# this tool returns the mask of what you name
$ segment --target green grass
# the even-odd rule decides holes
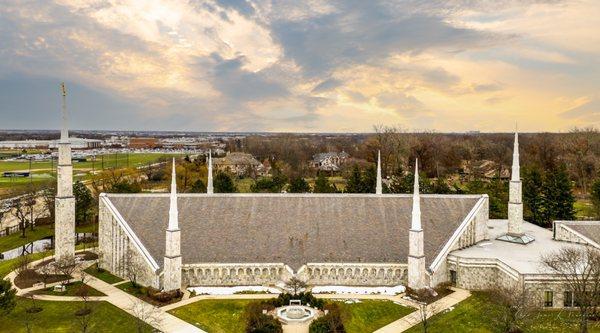
[[[457,305],[453,310],[446,313],[438,314],[430,319],[430,332],[467,333],[502,333],[494,324],[488,314],[489,304],[486,294],[481,292],[474,292],[472,296]],[[528,326],[525,332],[540,333],[559,333],[578,332],[578,327],[576,323],[576,319],[577,313],[572,311],[541,311],[529,328]],[[422,332],[422,327],[418,325],[405,332],[412,333],[418,333]],[[590,326],[590,333],[600,333],[600,326]]]
[[[246,306],[255,300],[203,300],[168,311],[173,315],[194,325],[210,333],[243,333],[245,328],[245,323],[242,317]]]
[[[355,303],[347,304],[343,302],[336,302],[340,307],[344,325],[347,333],[361,333],[372,332],[413,312],[415,309],[397,304],[391,301],[381,300],[361,300],[361,303]]]
[[[4,261],[0,261],[0,278],[3,278],[13,270],[14,270],[14,264],[18,261],[18,257],[13,259],[5,260]],[[41,259],[45,257],[53,254],[53,251],[44,251],[46,252],[41,252],[33,254],[28,255],[31,260],[34,261]]]
[[[76,232],[81,233],[91,233],[98,232],[98,228],[97,224],[93,223],[88,223],[84,225],[77,225],[76,228]]]
[[[95,266],[94,264],[83,271],[107,283],[112,284],[123,281],[124,280],[116,276],[105,270],[98,271]]]
[[[26,233],[26,237],[22,239],[22,232],[14,233],[4,237],[0,237],[0,252],[11,250],[37,240],[50,236],[54,234],[53,226],[48,226],[44,225],[35,227],[33,231],[27,228]]]
[[[595,218],[595,214],[593,206],[590,200],[584,199],[579,199],[574,203],[574,207],[576,212],[576,219],[586,219]]]
[[[242,179],[235,179],[235,185],[239,193],[249,193],[251,192],[250,188],[254,181],[252,178],[244,178]]]
[[[81,281],[74,281],[66,286],[65,292],[58,292],[54,291],[54,287],[50,287],[34,292],[37,294],[47,295],[66,296],[78,296],[78,292],[83,284]],[[93,288],[88,286],[88,296],[106,296],[105,294]]]
[[[29,319],[32,323],[32,332],[76,332],[81,331],[75,312],[79,310],[82,306],[82,302],[73,302],[35,301],[36,305],[44,309],[40,312],[35,314],[27,314],[25,310],[33,305],[30,299],[18,298],[15,310],[6,316],[2,317],[0,327],[0,332],[27,332],[25,324]],[[127,313],[107,302],[88,302],[92,308],[91,319],[91,325],[88,330],[90,332],[135,332],[137,329],[137,319]],[[150,332],[152,328],[143,322],[144,332]]]

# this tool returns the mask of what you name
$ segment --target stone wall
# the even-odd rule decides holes
[[[501,287],[509,289],[518,287],[521,283],[519,273],[497,259],[473,259],[459,258],[452,256],[448,256],[448,270],[454,270],[457,274],[456,287],[472,290],[481,290],[492,289],[497,287]]]
[[[407,268],[408,264],[386,264],[350,263],[310,263],[298,269],[298,277],[311,285],[333,285],[356,286],[387,286],[406,285],[408,272]]]
[[[99,256],[100,254],[99,266],[115,275],[127,280],[131,274],[129,270],[135,270],[137,282],[143,285],[160,289],[161,286],[158,274],[150,264],[127,232],[111,211],[106,199],[101,196],[99,204]]]
[[[482,201],[463,229],[458,230],[454,238],[450,240],[450,243],[446,253],[472,246],[482,241],[489,239],[487,224],[489,217],[489,199],[487,195],[482,195]],[[434,287],[442,283],[450,282],[450,274],[447,262],[447,257],[445,257],[434,267],[435,269],[430,276],[430,286]]]
[[[292,276],[290,269],[286,265],[279,263],[233,264],[226,264],[215,263],[211,264],[184,264],[182,268],[182,286],[228,286],[251,285],[261,285],[266,286],[275,285],[283,281],[289,280]]]
[[[553,223],[554,235],[554,239],[561,241],[571,242],[580,244],[584,244],[588,245],[589,243],[584,239],[575,233],[566,225],[565,225],[563,221],[556,221]]]

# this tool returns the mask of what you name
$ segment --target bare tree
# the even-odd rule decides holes
[[[588,332],[588,322],[590,317],[595,314],[600,302],[600,251],[590,246],[584,248],[570,247],[565,247],[554,253],[542,257],[542,262],[545,267],[555,274],[559,275],[573,296],[574,303],[579,309],[579,320],[580,332],[584,333]]]
[[[437,293],[432,289],[428,288],[424,288],[414,291],[410,296],[415,299],[415,300],[418,305],[419,316],[421,324],[422,330],[425,333],[427,333],[431,323],[430,319],[432,315],[438,312],[438,306],[434,303],[437,298]]]
[[[81,308],[75,313],[77,323],[80,328],[82,333],[88,332],[91,325],[93,309],[92,310],[91,302],[89,302],[90,294],[90,287],[86,284],[87,278],[87,274],[82,273],[81,278],[82,283],[78,290],[77,289],[76,295],[81,298],[82,302]]]
[[[295,277],[293,277],[285,283],[285,285],[287,289],[292,290],[293,294],[293,295],[297,295],[298,292],[306,289],[307,286],[306,282],[303,281]]]
[[[129,312],[133,314],[137,318],[136,325],[136,329],[138,333],[150,332],[154,330],[154,328],[159,328],[161,324],[161,319],[160,315],[161,313],[159,308],[139,300],[140,301],[134,301],[129,308]]]
[[[40,273],[42,280],[44,284],[44,288],[46,288],[47,282],[54,271],[53,263],[49,262],[45,262],[47,263],[42,263],[42,265],[38,268],[38,272]]]
[[[138,277],[141,271],[142,267],[139,261],[134,255],[133,251],[127,249],[124,254],[120,263],[120,271],[124,272],[126,276],[130,281],[133,287],[138,287]]]
[[[29,269],[29,264],[31,263],[31,259],[30,257],[26,255],[21,255],[23,256],[18,257],[13,267],[17,274],[18,275],[19,275]]]
[[[539,310],[538,300],[522,288],[514,288],[510,289],[501,287],[497,287],[489,291],[488,307],[487,312],[494,322],[496,327],[501,328],[503,332],[509,333],[522,332],[527,325],[535,318]]]
[[[69,284],[72,277],[72,275],[79,267],[79,263],[74,256],[69,255],[56,262],[55,265],[56,269],[60,272],[67,277],[66,283],[64,284]]]

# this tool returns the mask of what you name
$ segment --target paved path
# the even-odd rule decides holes
[[[90,300],[106,301],[125,311],[130,314],[143,320],[160,331],[178,333],[205,333],[204,331],[166,312],[165,309],[159,308],[145,302],[109,284],[86,273],[85,283],[93,288],[103,293],[108,296],[90,298]],[[45,295],[32,295],[36,299],[54,301],[80,301],[81,299],[77,297]],[[36,287],[21,289],[15,286],[17,291],[17,295],[22,296],[36,290],[42,289],[45,287]],[[14,271],[7,275],[13,285],[16,274]],[[81,270],[73,274],[75,280],[81,279]],[[46,258],[31,263],[32,267],[48,258]]]
[[[274,294],[246,294],[224,295],[202,295],[189,298],[189,294],[179,302],[167,305],[159,308],[145,302],[121,290],[114,285],[109,284],[86,273],[85,283],[108,296],[89,297],[93,301],[107,301],[130,314],[143,320],[154,327],[164,332],[185,333],[205,333],[204,331],[168,313],[167,311],[199,301],[210,299],[267,299],[278,296]],[[371,295],[349,294],[319,294],[315,297],[327,299],[367,299],[390,300],[409,307],[417,308],[417,304],[410,300],[405,299],[400,295]],[[429,311],[428,318],[445,310],[470,297],[470,292],[462,289],[452,288],[454,292],[428,306]],[[379,329],[375,333],[396,333],[405,331],[421,322],[420,313],[417,309],[410,314]],[[33,295],[35,299],[54,301],[80,301],[80,297],[45,295]],[[283,333],[307,333],[309,324],[299,325],[283,325]],[[43,289],[45,287],[36,287],[21,289],[15,286],[18,296],[24,296],[35,290]],[[15,271],[6,275],[14,285]],[[81,279],[81,270],[73,274],[75,279]],[[44,258],[30,264],[33,266],[48,258]],[[150,312],[156,320],[147,319]],[[53,283],[46,286],[53,286],[60,283]]]
[[[450,288],[455,291],[451,294],[429,305],[428,306],[428,318],[449,308],[466,299],[471,295],[469,291],[456,288]],[[420,323],[421,321],[420,312],[418,310],[410,314],[375,331],[375,333],[394,333],[403,332]]]

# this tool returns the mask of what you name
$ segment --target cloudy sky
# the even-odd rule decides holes
[[[0,128],[58,128],[60,105],[59,83],[65,81],[69,92],[68,103],[75,129],[100,129],[246,131],[357,132],[371,131],[376,124],[399,126],[409,130],[464,131],[510,131],[518,120],[519,128],[526,131],[564,131],[576,126],[600,126],[600,0],[486,0],[322,1],[276,0],[47,0],[43,1],[3,0],[0,6]]]

